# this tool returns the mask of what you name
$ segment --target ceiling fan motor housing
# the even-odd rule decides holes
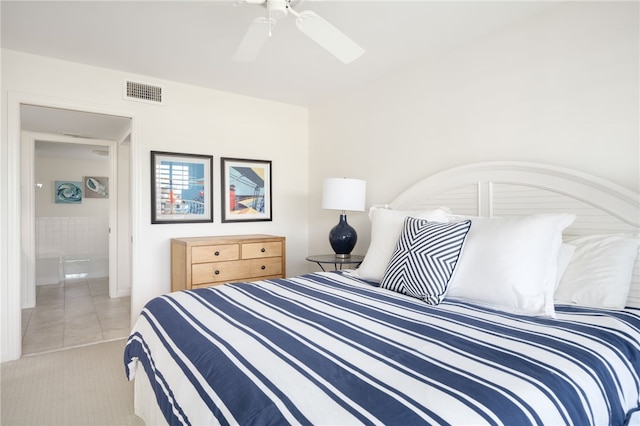
[[[270,17],[275,19],[279,19],[286,16],[288,12],[288,0],[267,0],[266,2]]]

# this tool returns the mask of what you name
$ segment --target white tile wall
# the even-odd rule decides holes
[[[36,257],[51,257],[85,255],[94,255],[98,257],[108,257],[108,235],[109,221],[108,217],[37,217],[35,238],[36,252]]]

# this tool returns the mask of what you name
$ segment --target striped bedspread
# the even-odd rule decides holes
[[[141,313],[126,345],[124,360],[129,379],[149,380],[168,423],[197,425],[220,424],[263,425],[299,424],[332,425],[375,424],[398,425],[428,424],[585,425],[625,425],[634,411],[640,410],[640,310],[607,311],[561,306],[556,319],[515,316],[447,299],[435,308],[417,300],[378,288],[338,272],[310,274],[288,279],[235,284],[169,294],[151,300]]]

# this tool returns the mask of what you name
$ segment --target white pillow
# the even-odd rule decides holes
[[[558,269],[558,256],[562,240],[562,231],[575,220],[575,215],[567,214],[545,214],[516,218],[474,218],[456,269],[450,283],[446,297],[458,298],[489,306],[506,311],[531,315],[540,315],[555,316],[553,297]]]
[[[576,248],[575,246],[566,243],[562,243],[559,251],[558,260],[558,270],[557,272],[555,289],[557,289],[560,283],[562,277],[566,271],[571,260],[575,252]]]
[[[610,309],[621,309],[625,307],[632,278],[632,273],[640,242],[639,237],[626,234],[610,234],[608,235],[595,235],[571,238],[566,241],[576,247],[573,257],[565,273],[561,279],[555,295],[555,302],[560,303],[573,304],[590,307]]]
[[[401,211],[375,207],[372,207],[369,212],[369,217],[372,223],[371,230],[371,240],[370,245],[363,261],[353,274],[358,277],[367,280],[378,282],[382,279],[386,268],[390,260],[404,225],[404,220],[407,216],[439,222],[449,222],[449,211],[445,208],[439,208],[431,210],[425,210]]]

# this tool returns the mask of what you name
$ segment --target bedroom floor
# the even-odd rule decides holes
[[[64,284],[40,286],[36,287],[36,307],[22,310],[23,355],[33,354],[127,337],[130,330],[130,297],[110,298],[108,292],[108,278],[92,278],[88,279],[67,280]]]

